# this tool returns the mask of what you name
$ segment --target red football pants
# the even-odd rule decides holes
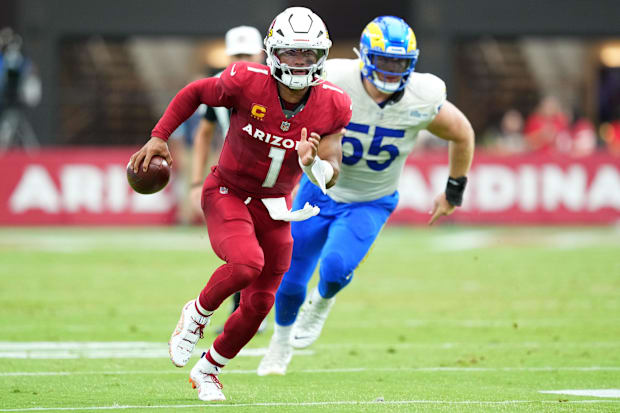
[[[275,294],[284,273],[288,270],[291,259],[293,242],[289,222],[272,220],[260,199],[254,198],[246,205],[242,196],[223,186],[214,174],[209,174],[203,187],[202,204],[211,244],[214,251],[225,263],[214,272],[199,297],[202,308],[212,311],[218,308],[224,300],[236,292],[241,291],[240,307],[226,320],[223,331],[214,342],[214,348],[222,357],[233,358],[254,335],[274,304]]]

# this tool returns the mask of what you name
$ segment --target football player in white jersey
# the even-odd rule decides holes
[[[343,138],[343,160],[338,181],[325,195],[303,175],[295,201],[295,209],[309,202],[320,207],[320,214],[303,223],[292,223],[294,243],[292,263],[276,294],[276,325],[267,353],[258,366],[258,375],[284,374],[292,356],[292,348],[306,348],[318,338],[337,293],[351,281],[355,269],[365,256],[398,202],[397,186],[407,157],[413,148],[418,131],[425,129],[449,142],[449,174],[445,191],[435,198],[429,225],[442,216],[451,214],[461,203],[474,150],[474,131],[464,114],[447,100],[444,81],[433,75],[413,72],[419,54],[414,33],[404,20],[391,16],[381,16],[369,23],[363,31],[360,42],[359,59],[335,59],[326,61],[327,79],[348,93],[353,103],[353,115]],[[312,291],[299,317],[298,312],[306,297],[306,287],[320,259],[318,287]]]

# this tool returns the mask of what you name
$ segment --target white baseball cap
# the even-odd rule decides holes
[[[226,50],[226,54],[230,56],[241,54],[253,55],[259,53],[262,49],[262,37],[259,31],[255,27],[247,26],[239,26],[228,30],[225,36]]]

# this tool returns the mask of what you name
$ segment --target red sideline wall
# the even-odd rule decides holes
[[[170,185],[156,195],[139,195],[130,190],[125,177],[125,167],[135,148],[117,148],[47,149],[35,152],[11,151],[0,155],[0,225],[165,225],[174,223],[176,201]],[[443,221],[480,224],[608,224],[620,222],[620,159],[602,153],[583,158],[570,158],[554,155],[526,155],[498,157],[478,152],[473,164],[463,206]],[[404,224],[421,224],[427,222],[433,197],[444,189],[447,175],[447,153],[414,155],[407,160],[399,189],[401,202],[389,222]]]
[[[34,152],[12,151],[0,155],[0,175],[2,179],[0,186],[0,225],[156,225],[173,223],[175,214],[175,200],[169,184],[162,192],[151,195],[141,195],[134,192],[129,186],[126,179],[126,166],[132,153],[136,151],[135,147],[121,148],[47,149]]]
[[[463,206],[450,216],[442,220],[463,223],[486,224],[490,223],[507,224],[607,224],[620,222],[620,159],[604,153],[599,153],[583,158],[572,158],[560,155],[536,154],[506,156],[498,157],[477,150],[468,181]],[[428,221],[428,213],[434,196],[444,190],[448,173],[447,154],[420,154],[409,157],[399,185],[400,198],[399,206],[391,218],[391,222],[408,223],[420,223]]]

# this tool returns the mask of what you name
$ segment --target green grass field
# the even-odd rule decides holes
[[[295,356],[285,377],[258,377],[255,373],[261,348],[265,348],[272,332],[256,336],[220,376],[228,401],[209,406],[220,412],[574,412],[620,412],[620,228],[475,228],[443,226],[431,229],[387,228],[336,303],[321,338],[310,349]],[[123,229],[24,229],[0,228],[0,411],[167,411],[198,412],[206,409],[186,380],[193,361],[185,369],[174,368],[167,358],[167,341],[185,301],[196,296],[219,261],[211,251],[203,228]],[[208,349],[214,337],[212,326],[219,326],[229,311],[227,302],[219,311],[198,349]],[[610,390],[608,396],[541,393],[541,391]]]

